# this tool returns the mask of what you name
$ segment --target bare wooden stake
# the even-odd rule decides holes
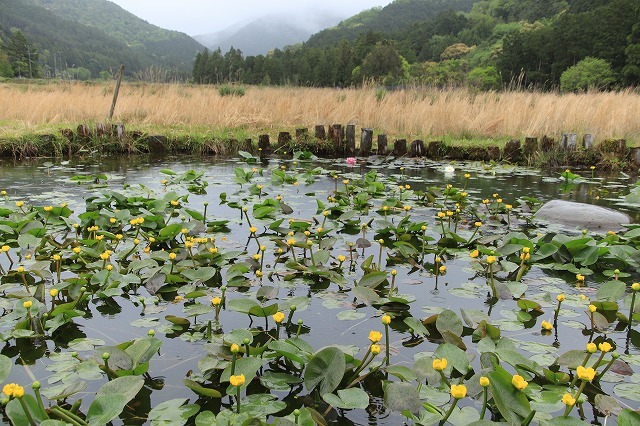
[[[124,70],[124,66],[122,63],[119,70],[119,74],[115,89],[109,116],[109,120],[111,121],[112,119],[116,104],[122,79],[123,77]]]

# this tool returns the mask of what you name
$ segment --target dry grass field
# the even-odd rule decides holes
[[[216,87],[207,86],[131,84],[122,85],[113,121],[125,123],[128,129],[185,134],[228,131],[263,132],[291,131],[297,127],[312,127],[317,124],[355,124],[360,127],[371,127],[378,133],[386,133],[391,137],[462,140],[503,139],[547,135],[557,137],[562,133],[595,134],[598,141],[608,138],[625,138],[631,146],[640,144],[640,93],[630,90],[608,93],[562,94],[555,93],[505,92],[472,93],[461,89],[437,89],[417,88],[409,90],[381,91],[373,87],[345,90],[287,87],[247,87],[245,96],[220,96]],[[1,83],[0,88],[0,138],[4,138],[106,121],[112,99],[113,83],[97,84],[74,83],[22,84]]]

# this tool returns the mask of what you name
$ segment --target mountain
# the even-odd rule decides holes
[[[367,10],[341,22],[336,26],[322,30],[311,37],[306,44],[311,47],[324,47],[334,45],[343,39],[354,41],[360,35],[370,31],[390,34],[401,31],[412,24],[433,18],[442,12],[449,10],[468,12],[477,0],[397,0],[382,8],[378,7]]]
[[[224,52],[228,51],[231,47],[241,50],[245,56],[264,54],[275,48],[279,48],[304,42],[315,32],[327,27],[334,25],[344,18],[328,12],[315,14],[311,17],[305,16],[285,17],[278,15],[265,16],[247,23],[230,27],[215,33],[193,36],[197,41],[212,50],[219,48]]]
[[[41,75],[53,75],[58,69],[83,67],[90,71],[94,78],[104,71],[112,71],[124,64],[127,75],[134,75],[150,68],[172,69],[174,73],[189,74],[196,53],[204,47],[183,33],[161,29],[138,18],[107,0],[0,0],[0,39],[7,44],[15,30],[19,30],[39,53],[38,68],[42,70]]]

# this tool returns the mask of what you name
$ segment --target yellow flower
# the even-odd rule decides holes
[[[217,253],[218,252],[218,248],[216,247],[211,247],[213,248],[209,248],[208,251],[213,254]]]
[[[465,173],[464,176],[467,180],[468,179],[472,176],[468,173]]]
[[[588,307],[588,308],[591,313],[595,313],[597,311],[597,307],[595,305],[591,304]]]
[[[233,353],[238,353],[240,349],[239,345],[235,343],[233,343],[230,348],[230,351]]]
[[[486,260],[487,264],[491,265],[492,264],[496,262],[496,257],[494,256],[487,256]]]
[[[32,307],[33,302],[30,300],[26,300],[28,301],[23,302],[23,307],[26,309],[28,309]]]
[[[338,261],[342,263],[343,262],[346,260],[346,256],[344,255],[338,255],[337,258]]]
[[[221,298],[219,297],[215,297],[211,299],[211,304],[215,306],[217,306],[221,304]]]
[[[257,228],[253,226],[252,225],[249,229],[249,230],[251,234],[255,234],[257,232]]]
[[[175,260],[177,256],[175,253],[169,253],[169,256],[170,260]]]
[[[578,376],[581,380],[589,381],[589,382],[593,380],[595,377],[595,370],[591,367],[586,368],[583,366],[578,366],[576,372]]]
[[[445,213],[443,212],[438,212],[437,215],[438,218],[443,218],[445,217]]]
[[[597,348],[596,344],[592,342],[591,342],[586,345],[586,350],[587,352],[592,354],[596,352]]]
[[[563,302],[565,299],[565,294],[558,294],[557,297],[557,301],[559,302]]]
[[[485,376],[481,376],[479,380],[480,385],[483,387],[487,387],[491,384],[490,383],[489,379]]]
[[[43,208],[45,212],[49,212],[53,210],[53,206],[46,206]]]
[[[404,205],[403,207],[405,211],[407,211],[411,210],[411,206],[409,205]]]
[[[478,221],[477,220],[474,224],[475,227],[478,228],[482,226],[482,222]]]
[[[369,339],[372,343],[376,343],[380,341],[382,337],[382,335],[380,332],[376,331],[370,331],[369,335]]]
[[[573,398],[571,394],[565,393],[563,396],[561,401],[566,405],[569,406],[573,406],[576,402],[575,398]]]
[[[580,282],[581,282],[585,280],[585,276],[581,274],[576,274],[576,280]]]
[[[514,375],[512,379],[512,384],[516,389],[521,390],[525,389],[528,385],[528,383],[522,376],[518,375]]]
[[[272,316],[273,320],[277,323],[279,324],[284,320],[285,316],[283,312],[278,312]]]
[[[439,267],[439,272],[442,274],[446,273],[446,269],[447,269],[445,265],[443,265]]]
[[[1,248],[2,251],[6,253],[6,252],[10,251],[10,247],[7,245],[3,245]]]
[[[233,386],[240,387],[244,385],[245,383],[245,376],[242,374],[238,375],[232,375],[230,378],[230,384]]]
[[[24,267],[20,266],[17,268],[17,272],[20,273],[24,273]]]
[[[553,329],[553,325],[550,322],[546,321],[542,321],[541,326],[543,330],[551,330]]]
[[[178,206],[179,204],[179,202],[175,200],[171,200],[170,203],[173,206]]]
[[[24,202],[22,201],[16,201],[15,204],[17,207],[21,207],[24,206]]]
[[[386,314],[382,316],[381,319],[382,324],[387,325],[389,325],[391,323],[391,319],[390,315]]]
[[[112,216],[109,220],[109,221],[111,224],[115,224],[117,221],[117,219],[113,217]]]
[[[391,274],[392,276],[396,276],[397,275],[397,271],[396,269],[392,269]]]
[[[432,365],[433,369],[437,371],[442,371],[446,368],[448,364],[447,360],[443,357],[442,359],[437,359],[437,358],[433,360]]]
[[[161,184],[166,185],[167,185],[168,181],[169,180],[164,179],[162,181],[161,179]]]
[[[106,270],[109,271],[113,270],[113,265],[109,264],[110,265],[106,265]]]
[[[377,355],[379,354],[381,349],[379,345],[375,344],[372,344],[370,348],[370,350],[373,355]]]
[[[184,300],[184,297],[180,295],[176,295],[174,298],[174,302],[178,302]]]
[[[101,254],[100,255],[101,260],[108,260],[110,256],[110,253],[105,252]]]
[[[24,395],[24,388],[14,383],[10,383],[3,386],[2,392],[7,396],[11,398],[11,397],[20,398]]]
[[[57,254],[56,254],[52,256],[52,259],[57,262],[58,261],[62,260],[61,259],[61,256]]]
[[[587,296],[583,294],[582,294],[579,296],[581,300],[587,300]]]
[[[638,292],[636,291],[640,291],[640,283],[636,282],[631,285],[632,290]]]
[[[261,256],[260,254],[255,254],[252,256],[254,260],[260,260]]]
[[[49,293],[50,293],[50,296],[54,298],[58,296],[59,290],[55,288],[52,289],[51,289]]]
[[[598,349],[602,352],[605,353],[609,352],[612,348],[611,344],[607,342],[603,342],[598,345]]]
[[[469,255],[472,258],[477,258],[479,255],[480,254],[478,250],[477,249],[472,251],[471,251]]]
[[[456,399],[461,399],[465,397],[467,392],[466,386],[462,384],[458,385],[452,385],[451,388],[451,395]]]

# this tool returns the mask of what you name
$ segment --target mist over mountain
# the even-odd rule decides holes
[[[228,51],[231,47],[241,50],[245,56],[264,54],[273,49],[304,42],[313,34],[325,28],[334,26],[346,17],[329,11],[322,11],[312,14],[299,14],[293,17],[274,14],[264,16],[254,20],[234,25],[213,33],[198,35],[192,37],[205,46],[212,50],[220,48],[222,52]]]

